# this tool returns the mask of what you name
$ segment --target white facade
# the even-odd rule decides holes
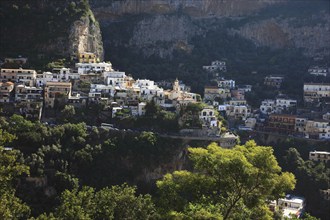
[[[102,73],[103,77],[104,78],[107,85],[122,86],[124,85],[126,77],[127,77],[125,73],[126,72],[122,72],[114,71],[112,72],[104,72]]]
[[[276,102],[275,100],[267,99],[263,101],[262,102],[260,107],[260,111],[264,114],[271,114],[275,113],[276,107]]]
[[[330,161],[330,152],[322,151],[313,151],[309,153],[309,160],[318,161],[323,161],[325,162]]]
[[[36,78],[37,74],[36,71],[27,72],[23,71],[22,72],[18,71],[17,76],[17,82],[22,83],[25,85],[30,86],[35,86],[36,84]]]
[[[247,118],[245,121],[245,127],[247,127],[251,129],[252,130],[255,126],[257,121],[256,118]]]
[[[211,65],[209,66],[203,66],[203,69],[210,71],[214,71],[218,70],[221,71],[226,72],[226,63],[225,61],[221,61],[215,60],[217,61],[212,61]]]
[[[302,197],[287,195],[286,197],[278,200],[278,206],[283,212],[283,216],[286,217],[290,218],[291,215],[294,215],[299,218],[302,214],[304,210],[305,206],[305,199]]]
[[[42,100],[43,98],[42,94],[43,90],[42,88],[32,87],[27,86],[23,85],[17,85],[15,89],[15,100],[16,102],[20,102],[25,101],[25,102],[36,101]]]
[[[138,104],[138,115],[141,116],[145,115],[145,109],[146,103],[144,102],[142,102]]]
[[[99,62],[101,63],[76,63],[76,67],[78,70],[78,74],[86,74],[92,72],[97,73],[101,73],[107,71],[113,71],[111,63]]]
[[[313,67],[312,67],[308,69],[309,74],[319,76],[327,76],[328,74],[328,68],[324,67],[320,67],[317,66]]]
[[[330,97],[330,84],[323,83],[325,84],[319,83],[305,83],[304,86],[304,101],[307,102],[311,102],[315,101],[317,102],[323,97]]]
[[[235,87],[235,82],[234,80],[230,80],[220,79],[222,80],[218,80],[217,83],[219,88],[230,89],[234,89]]]
[[[150,80],[142,79],[144,80],[137,80],[134,84],[135,87],[139,87],[140,88],[140,92],[141,98],[145,100],[145,101],[149,101],[153,99],[154,97],[162,99],[164,98],[164,92],[163,88],[159,88],[155,83],[154,81]]]
[[[305,133],[306,129],[306,125],[308,120],[307,118],[297,117],[295,120],[295,130],[296,132]]]
[[[283,110],[289,109],[291,108],[295,108],[297,105],[297,100],[291,99],[281,98],[277,98],[276,101],[276,113],[281,114]]]

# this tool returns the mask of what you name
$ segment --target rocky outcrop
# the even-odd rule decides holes
[[[96,21],[92,14],[89,16],[82,17],[80,20],[75,21],[72,25],[69,32],[69,42],[68,40],[69,51],[68,51],[70,56],[74,56],[78,53],[83,52],[92,52],[98,55],[98,56],[102,61],[104,54],[103,49],[103,45],[101,33],[98,22]]]
[[[326,55],[330,55],[330,15],[324,12],[319,15],[314,15],[311,20],[299,20],[294,18],[288,19],[282,19],[280,18],[263,20],[255,23],[249,23],[236,30],[231,29],[231,33],[236,33],[254,42],[258,46],[267,46],[271,48],[278,49],[293,47],[304,49],[304,54],[308,56]]]
[[[184,50],[188,55],[194,47],[191,39],[199,35],[204,36],[208,31],[219,27],[229,34],[236,34],[251,41],[257,46],[266,46],[274,49],[301,48],[306,56],[328,55],[330,42],[330,28],[329,10],[323,12],[325,3],[317,4],[306,2],[293,3],[288,0],[281,1],[265,0],[261,1],[257,0],[205,0],[201,1],[197,0],[123,0],[119,1],[89,0],[96,18],[100,21],[103,31],[111,30],[113,23],[120,23],[122,29],[131,29],[119,38],[111,33],[104,35],[106,47],[123,47],[129,49],[137,49],[142,56],[149,57],[155,55],[159,57],[172,59],[174,50]],[[304,13],[304,17],[299,14],[299,7]],[[219,23],[223,22],[222,28]],[[309,10],[310,6],[314,9]]]
[[[103,0],[90,0],[90,3],[97,17],[102,20],[107,19],[115,19],[122,15],[129,14],[141,14],[145,13],[152,14],[167,14],[177,12],[182,12],[194,17],[198,17],[200,18],[214,16],[239,16],[251,14],[267,6],[279,2],[274,0],[253,1],[241,0],[169,0],[118,0],[111,1]]]
[[[93,52],[103,58],[103,47],[101,33],[98,23],[95,19],[93,13],[90,9],[87,1],[74,0],[68,1],[54,1],[50,0],[34,1],[28,1],[12,0],[10,1],[0,1],[0,57],[15,56],[21,55],[27,57],[33,66],[37,64],[38,66],[59,58],[69,58],[76,55],[79,52],[86,51]]]
[[[195,35],[200,32],[196,25],[192,24],[188,17],[184,16],[172,15],[158,15],[151,18],[144,19],[137,23],[134,29],[132,38],[130,39],[129,44],[132,47],[136,47],[140,49],[146,57],[147,56],[156,55],[163,58],[171,58],[172,54],[175,49],[183,50],[189,53],[193,46],[188,43],[189,38]]]

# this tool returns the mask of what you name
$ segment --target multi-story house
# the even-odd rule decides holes
[[[280,76],[268,76],[264,78],[264,85],[271,87],[277,88],[278,89],[280,88],[282,83],[284,79],[284,77]]]
[[[326,120],[320,119],[319,120],[315,119],[313,120],[309,120],[306,122],[305,131],[305,137],[309,138],[320,139],[330,139],[330,122]]]
[[[330,121],[330,112],[326,112],[328,113],[323,114],[322,118],[325,120],[326,120]]]
[[[96,63],[98,60],[97,56],[93,53],[89,52],[81,52],[83,53],[79,53],[78,56],[79,63]]]
[[[304,134],[306,130],[306,126],[308,119],[303,117],[299,117],[297,116],[295,120],[295,131],[300,134]]]
[[[304,83],[304,101],[308,103],[309,102],[314,102],[318,103],[323,98],[330,97],[330,84],[328,83]]]
[[[297,100],[286,98],[276,98],[276,113],[280,114],[285,111],[289,111],[295,109],[297,106]]]
[[[102,73],[97,73],[89,72],[91,73],[84,74],[80,74],[80,78],[79,76],[80,81],[90,83],[103,83],[104,80],[101,74]]]
[[[204,89],[204,100],[207,101],[213,101],[217,98],[225,99],[232,96],[229,89],[219,88],[216,86],[205,86]]]
[[[234,89],[235,87],[235,81],[233,80],[228,80],[221,78],[223,79],[220,79],[216,80],[219,88],[230,89]]]
[[[276,102],[275,100],[267,99],[263,101],[262,102],[260,106],[260,111],[264,114],[272,114],[276,112]]]
[[[19,82],[23,83],[28,86],[34,86],[36,82],[36,80],[37,74],[35,70],[29,69],[24,69],[20,68],[18,69],[1,69],[0,74],[0,80],[3,81]]]
[[[330,152],[322,151],[312,151],[310,152],[309,153],[309,160],[318,161],[322,161],[326,162],[330,161]]]
[[[43,89],[39,87],[32,87],[24,85],[17,85],[15,89],[15,101],[18,102],[27,102],[42,101],[43,99]]]
[[[245,91],[243,90],[238,89],[236,90],[231,90],[231,96],[236,99],[240,100],[244,100],[245,98]]]
[[[295,132],[296,116],[294,115],[274,114],[270,114],[272,115],[269,115],[268,122],[265,127],[266,131],[284,134],[292,134]]]
[[[229,117],[240,120],[244,120],[245,121],[251,114],[251,108],[247,105],[234,105],[226,104],[224,105],[219,105],[218,107],[218,111],[224,113]]]
[[[240,99],[232,98],[231,100],[224,102],[227,104],[234,106],[243,106],[247,105],[247,101],[244,99]]]
[[[91,84],[90,89],[88,96],[89,101],[94,102],[98,102],[104,99],[108,99],[112,98],[113,99],[115,95],[116,91],[114,86],[110,85],[98,84]]]
[[[76,63],[76,67],[78,71],[78,74],[97,73],[102,73],[106,71],[108,72],[113,71],[111,63],[101,62],[99,63]]]
[[[295,196],[291,195],[286,195],[286,197],[284,198],[278,199],[278,206],[281,211],[282,209],[283,217],[284,217],[290,218],[292,214],[293,215],[299,218],[301,217],[304,211],[305,207],[305,199],[302,197]]]
[[[221,61],[215,60],[217,61],[212,61],[211,65],[209,66],[203,66],[203,69],[209,71],[218,71],[216,70],[226,72],[227,68],[226,70],[226,63],[225,61]]]
[[[321,67],[315,66],[308,69],[309,74],[317,76],[327,76],[328,74],[328,68],[326,67]]]
[[[68,82],[72,80],[77,80],[81,77],[80,76],[78,73],[73,71],[69,68],[55,68],[51,71],[53,72],[44,72],[41,74],[37,74],[36,83],[37,87],[42,87],[48,82]]]
[[[218,127],[218,121],[216,115],[216,110],[211,106],[207,106],[202,109],[200,113],[199,118],[203,123],[204,126],[209,127]]]
[[[12,92],[14,89],[14,84],[15,83],[7,81],[9,82],[0,82],[0,102],[5,103],[7,103],[11,101],[11,96]]]
[[[154,97],[160,98],[162,101],[164,98],[164,92],[162,88],[160,88],[156,85],[155,85],[154,81],[144,79],[142,80],[137,80],[134,85],[135,86],[140,88],[140,96],[143,100],[147,101],[151,101]]]
[[[125,72],[113,71],[109,72],[104,72],[102,73],[104,80],[105,78],[105,83],[108,85],[119,86],[123,86],[126,76]]]
[[[70,82],[47,82],[44,89],[44,94],[45,106],[53,108],[55,103],[55,100],[65,103],[71,95],[71,92],[72,86]]]
[[[239,91],[240,90],[243,90],[245,92],[251,92],[252,90],[252,85],[242,85],[238,86]]]

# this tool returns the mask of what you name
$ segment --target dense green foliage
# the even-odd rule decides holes
[[[22,156],[19,151],[15,150],[7,150],[0,145],[0,206],[0,219],[22,219],[27,218],[30,214],[30,208],[19,199],[16,195],[16,191],[15,187],[17,184],[18,178],[24,174],[29,174],[29,167],[24,164],[22,160]],[[8,133],[4,132],[4,134],[0,128],[1,137],[0,141],[5,142],[9,141],[13,138]]]
[[[23,1],[17,0],[0,1],[0,24],[1,28],[0,35],[0,57],[16,57],[21,54],[24,57],[28,57],[29,64],[26,65],[36,68],[47,67],[49,68],[58,67],[66,63],[64,58],[70,61],[70,57],[68,57],[68,48],[63,47],[69,35],[69,29],[73,22],[85,16],[91,16],[89,5],[87,0],[58,1],[46,0],[41,1],[27,0]],[[54,62],[51,60],[59,60]]]
[[[330,201],[325,200],[321,195],[320,190],[325,190],[330,188],[330,165],[323,162],[317,162],[309,160],[303,160],[299,152],[294,148],[290,148],[287,153],[284,157],[285,162],[283,167],[287,170],[291,172],[295,175],[297,179],[297,183],[295,193],[302,195],[308,199],[308,203],[309,205],[307,211],[313,215],[322,217],[322,219],[328,217],[328,212],[330,208]]]
[[[157,215],[155,207],[149,195],[142,195],[136,196],[136,188],[127,186],[126,184],[119,186],[113,186],[110,188],[104,188],[98,191],[90,187],[84,187],[81,189],[75,188],[72,190],[65,190],[62,194],[60,200],[60,204],[56,209],[55,213],[45,214],[40,215],[37,219],[48,219],[52,218],[57,219],[107,219],[111,220],[114,219],[155,219]]]
[[[204,213],[211,218],[218,219],[220,212],[224,219],[272,219],[272,213],[268,210],[266,201],[279,198],[284,195],[285,191],[294,189],[295,179],[291,173],[281,172],[281,168],[279,167],[270,147],[262,147],[257,145],[251,141],[242,146],[237,146],[230,150],[221,148],[215,144],[208,145],[207,149],[199,148],[190,148],[190,157],[194,164],[194,172],[184,171],[176,171],[172,174],[168,174],[164,176],[163,180],[156,182],[161,194],[160,203],[166,213],[170,216],[189,216],[195,212],[199,215]]]
[[[38,122],[32,122],[14,114],[10,119],[0,118],[0,136],[1,144],[18,150],[0,150],[0,181],[2,193],[2,216],[16,216],[21,219],[31,215],[43,219],[69,219],[73,216],[82,219],[130,219],[153,219],[158,218],[201,219],[257,219],[255,218],[268,219],[271,215],[266,206],[265,201],[283,196],[284,192],[293,188],[295,181],[292,174],[281,171],[270,147],[262,147],[250,142],[230,150],[219,148],[216,144],[212,144],[205,149],[199,148],[189,148],[189,157],[194,165],[186,164],[191,171],[177,171],[166,175],[157,183],[158,189],[154,186],[155,179],[148,176],[160,167],[169,166],[166,171],[172,171],[181,165],[174,165],[173,158],[177,158],[184,148],[180,141],[162,138],[151,132],[112,131],[95,127],[88,128],[84,123],[74,124],[68,123],[55,126],[47,126]],[[323,216],[322,210],[326,209],[326,203],[319,201],[318,189],[326,189],[330,170],[321,163],[304,162],[294,150],[290,150],[285,160],[281,162],[286,170],[294,173],[298,181],[295,193],[305,196],[307,200],[320,205],[318,209],[314,209],[312,204],[308,205],[308,210],[312,215]],[[32,182],[23,177],[18,185],[17,178],[30,171]],[[153,193],[152,200],[149,195],[138,195],[136,191]],[[45,181],[44,185],[38,186],[35,181]],[[137,188],[121,184],[125,183],[137,185]],[[199,106],[190,106],[192,111]],[[156,115],[149,115],[145,117],[153,117]],[[127,210],[122,207],[132,207]],[[23,152],[23,157],[19,150]]]

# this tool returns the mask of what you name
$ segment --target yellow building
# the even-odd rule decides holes
[[[86,52],[81,52],[83,53],[79,53],[78,58],[79,59],[79,63],[94,63],[98,62],[98,58],[97,57],[94,53]]]

